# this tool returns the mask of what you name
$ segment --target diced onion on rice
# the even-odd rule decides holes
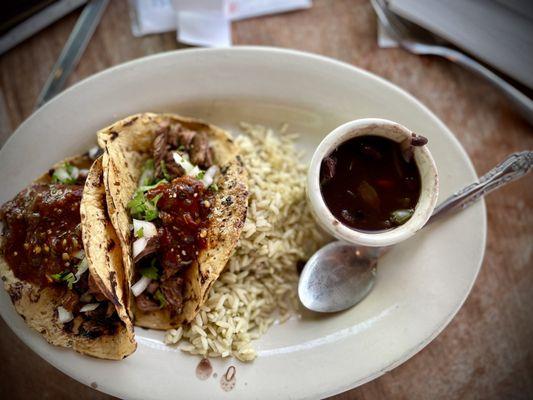
[[[146,288],[147,288],[151,281],[151,278],[145,277],[147,276],[142,276],[131,288],[132,294],[136,297],[143,293]]]

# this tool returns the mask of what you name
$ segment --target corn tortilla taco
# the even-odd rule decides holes
[[[211,286],[223,270],[237,243],[246,217],[248,193],[246,173],[236,147],[230,135],[222,129],[200,121],[171,114],[144,113],[130,116],[98,132],[98,142],[104,150],[103,159],[104,181],[109,215],[122,247],[123,262],[126,279],[129,284],[128,306],[137,325],[158,329],[167,329],[190,321],[195,317]]]
[[[88,218],[80,216],[80,208],[94,205],[100,209],[105,197],[101,176],[99,180],[100,196],[94,185],[98,180],[94,169],[88,170],[93,160],[85,155],[70,158],[57,165],[1,207],[2,234],[0,238],[0,276],[16,310],[30,327],[41,333],[46,340],[54,345],[71,348],[81,353],[100,358],[119,360],[132,353],[136,349],[131,322],[127,314],[123,297],[115,288],[123,284],[115,272],[115,268],[121,268],[121,252],[118,240],[112,229],[107,229],[101,238],[110,247],[111,241],[117,244],[108,249],[108,259],[105,263],[88,258],[84,244],[87,231]],[[104,219],[90,224],[105,227],[106,223]]]

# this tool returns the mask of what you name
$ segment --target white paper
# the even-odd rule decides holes
[[[223,14],[214,12],[206,13],[183,11],[179,11],[177,15],[177,21],[179,28],[177,38],[180,42],[193,45],[213,47],[226,47],[231,45],[231,23]]]
[[[201,13],[207,12],[219,13],[231,20],[237,20],[271,14],[301,9],[309,8],[313,5],[311,0],[173,0],[174,7],[178,11],[185,11]]]
[[[132,22],[132,31],[135,36],[141,36],[149,34],[161,33],[176,30],[176,21],[175,12],[173,7],[172,0],[130,0],[130,11]]]
[[[132,23],[132,30],[135,36],[140,36],[153,33],[159,33],[177,30],[177,38],[180,42],[193,45],[218,47],[231,46],[231,21],[241,19],[311,7],[312,0],[130,0]]]

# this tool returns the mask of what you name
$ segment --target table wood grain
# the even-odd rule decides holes
[[[365,385],[334,397],[338,400],[355,399],[533,399],[533,177],[530,176],[491,195],[487,198],[488,218],[488,242],[483,267],[467,301],[448,327],[427,347],[404,364]],[[421,100],[454,132],[472,159],[479,174],[484,173],[511,152],[533,148],[533,130],[512,109],[501,95],[484,81],[459,67],[437,58],[415,56],[398,49],[378,49],[376,42],[376,19],[366,0],[314,0],[313,9],[241,21],[233,24],[234,43],[277,46],[314,52],[338,59],[368,70],[395,83]],[[35,100],[80,12],[71,14],[0,57],[0,143],[4,142],[19,124],[32,113]],[[111,397],[77,383],[42,360],[28,348],[0,320],[0,399],[107,399]],[[79,65],[68,81],[69,85],[113,65],[146,55],[180,48],[173,33],[136,38],[130,32],[126,0],[113,0],[109,6]]]

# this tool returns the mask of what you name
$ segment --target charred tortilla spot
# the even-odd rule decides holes
[[[113,239],[109,239],[107,244],[107,248],[106,248],[108,252],[111,252],[114,248],[116,244],[114,240]]]
[[[13,303],[18,302],[22,296],[22,292],[23,286],[21,282],[16,282],[16,283],[8,288],[8,293]]]
[[[3,277],[2,275],[1,280],[5,282],[6,280],[7,282],[7,279],[4,275]]]
[[[234,200],[233,200],[232,196],[227,196],[222,202],[223,205],[227,207],[233,204]],[[225,217],[224,222],[228,219],[226,218]]]
[[[123,127],[127,127],[133,124],[138,118],[138,116],[136,116],[132,118],[128,121],[123,124]]]
[[[114,141],[118,136],[118,133],[114,131],[110,131],[109,133],[110,139],[110,141]]]

